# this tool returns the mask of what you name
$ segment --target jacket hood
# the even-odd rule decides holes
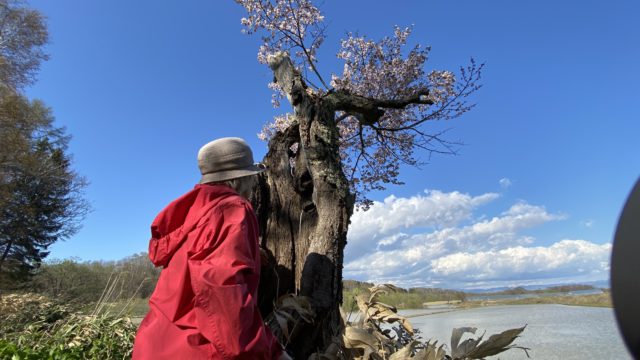
[[[172,202],[157,215],[151,226],[152,237],[149,243],[149,258],[155,266],[166,266],[172,257],[186,239],[190,231],[194,229],[203,217],[217,204],[223,199],[238,194],[233,189],[225,185],[215,185],[199,184],[192,190]]]

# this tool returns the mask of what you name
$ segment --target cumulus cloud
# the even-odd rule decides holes
[[[542,245],[532,236],[525,234],[526,230],[542,226],[546,223],[566,219],[566,215],[559,213],[550,213],[542,206],[529,204],[523,201],[516,202],[500,214],[489,218],[475,214],[481,206],[495,200],[498,196],[492,193],[474,196],[457,192],[445,193],[438,191],[428,191],[426,195],[407,198],[388,197],[384,202],[375,203],[370,218],[368,212],[356,213],[352,219],[348,244],[345,250],[345,263],[344,274],[345,278],[377,282],[390,282],[402,286],[440,286],[465,288],[483,286],[502,286],[506,283],[518,285],[532,283],[541,284],[576,280],[585,281],[607,279],[610,244],[597,244],[583,240],[562,240]]]
[[[431,273],[440,278],[447,278],[453,281],[459,282],[463,281],[470,282],[481,280],[498,280],[528,278],[554,278],[585,274],[605,276],[609,269],[608,261],[612,245],[608,244],[599,245],[582,240],[562,240],[549,246],[525,247],[520,246],[474,253],[460,252],[434,259],[430,263]]]
[[[469,219],[474,209],[495,199],[500,195],[493,193],[488,193],[477,196],[473,196],[455,191],[447,193],[436,190],[427,190],[424,195],[419,194],[408,198],[388,197],[382,202],[375,202],[368,211],[356,211],[352,217],[348,235],[349,251],[346,257],[351,259],[375,250],[376,246],[392,244],[400,238],[398,234],[405,229],[421,229],[428,228],[435,229],[454,226],[465,220]]]

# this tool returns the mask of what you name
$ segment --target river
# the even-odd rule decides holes
[[[446,311],[440,310],[426,310],[420,309],[399,311],[406,316],[429,314],[409,318],[413,326],[421,331],[423,338],[444,341],[449,349],[452,328],[469,326],[478,328],[478,335],[487,330],[485,338],[492,334],[527,324],[526,329],[514,343],[531,349],[529,353],[532,359],[552,360],[557,359],[569,360],[600,359],[632,359],[626,349],[616,326],[613,309],[589,307],[557,305],[513,305],[509,306],[493,306],[463,310]],[[505,360],[528,359],[523,350],[513,349],[492,358]]]

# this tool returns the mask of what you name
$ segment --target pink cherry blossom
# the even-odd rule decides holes
[[[382,115],[373,119],[365,119],[363,113],[336,111],[336,123],[340,136],[340,156],[345,174],[351,182],[351,189],[362,207],[371,202],[365,196],[370,190],[383,190],[386,184],[403,184],[398,177],[403,164],[417,166],[425,162],[419,158],[423,154],[429,156],[434,153],[456,153],[458,144],[444,139],[444,132],[429,133],[426,128],[429,121],[449,120],[460,116],[472,108],[466,98],[480,88],[479,82],[482,66],[472,60],[468,66],[460,69],[458,76],[448,70],[425,69],[430,48],[419,44],[409,45],[412,27],[394,27],[392,35],[376,41],[350,32],[341,42],[337,57],[344,61],[342,74],[332,74],[328,85],[318,69],[317,51],[325,39],[322,13],[308,0],[235,0],[246,9],[247,15],[241,22],[247,34],[260,33],[263,43],[258,50],[258,61],[266,64],[268,56],[280,51],[287,51],[305,80],[317,95],[336,93],[357,95],[379,105]],[[280,115],[265,125],[259,137],[265,141],[294,123],[292,115]],[[277,108],[284,95],[276,83],[268,86],[274,90],[273,105]],[[404,106],[384,105],[399,100]]]

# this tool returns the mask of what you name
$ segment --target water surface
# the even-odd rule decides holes
[[[616,326],[613,309],[562,305],[537,305],[526,305],[495,306],[444,312],[436,310],[401,310],[400,313],[406,316],[428,314],[410,318],[411,324],[422,332],[423,338],[444,341],[449,349],[451,331],[454,327],[477,326],[479,335],[486,329],[485,338],[495,333],[527,324],[527,328],[514,343],[531,349],[529,353],[532,359],[542,359],[546,360],[561,359],[565,360],[592,359],[632,359],[625,347]],[[527,359],[525,353],[518,349],[512,349],[491,359]]]

